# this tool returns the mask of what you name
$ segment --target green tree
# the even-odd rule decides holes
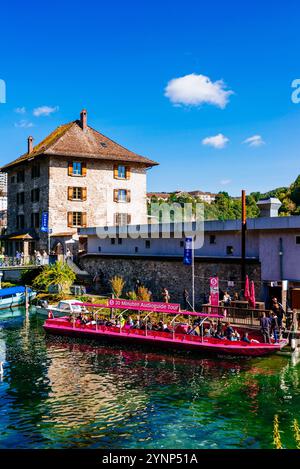
[[[56,262],[50,265],[44,266],[42,270],[34,280],[33,285],[36,289],[48,290],[50,286],[57,285],[60,291],[65,293],[69,292],[70,287],[73,283],[76,277],[76,276],[72,269],[65,263],[60,262]]]

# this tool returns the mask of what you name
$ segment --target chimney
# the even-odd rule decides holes
[[[32,153],[33,149],[33,138],[34,137],[30,136],[28,138],[28,154]]]
[[[84,132],[85,130],[86,132],[87,126],[87,113],[86,109],[83,109],[80,114],[80,118],[81,126]]]
[[[278,217],[278,211],[282,204],[278,198],[270,197],[269,199],[259,200],[257,203],[257,205],[260,210],[260,217]]]

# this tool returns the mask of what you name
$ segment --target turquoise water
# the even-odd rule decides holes
[[[171,354],[56,337],[52,336],[46,337],[42,327],[43,319],[32,312],[27,318],[22,310],[15,310],[13,315],[0,312],[0,360],[5,359],[4,375],[0,384],[0,448],[225,448],[272,448],[274,415],[278,415],[283,447],[296,448],[292,425],[295,418],[300,423],[300,365],[288,358],[279,356],[257,359],[217,359],[187,354]]]

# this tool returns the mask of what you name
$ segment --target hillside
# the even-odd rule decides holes
[[[203,202],[202,200],[187,193],[175,194],[177,193],[170,194],[166,201],[158,200],[155,196],[151,198],[151,202],[166,203],[174,202],[182,204],[185,203],[192,203],[194,208],[197,203],[204,203],[204,209],[205,219],[210,220],[241,219],[241,198],[232,197],[226,192],[219,192],[216,197],[215,201],[211,203]],[[281,201],[282,205],[279,211],[279,216],[289,216],[300,215],[300,174],[295,181],[288,187],[280,187],[272,190],[265,193],[255,192],[250,193],[247,197],[247,218],[256,218],[259,214],[259,210],[256,204],[256,201],[271,197],[276,197]]]

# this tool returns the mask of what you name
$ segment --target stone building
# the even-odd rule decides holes
[[[78,238],[77,232],[79,227],[108,225],[139,224],[147,222],[146,192],[147,170],[158,163],[132,152],[90,127],[87,122],[87,113],[84,109],[80,115],[80,119],[60,126],[41,142],[33,147],[33,137],[28,137],[28,148],[25,154],[1,168],[1,172],[8,173],[8,226],[5,238],[8,255],[14,255],[17,249],[23,251],[25,256],[32,253],[36,249],[48,251],[49,245],[59,253],[65,252],[66,242],[79,242],[79,249],[84,250],[84,237]],[[41,227],[41,219],[48,220],[48,231],[42,232]]]

